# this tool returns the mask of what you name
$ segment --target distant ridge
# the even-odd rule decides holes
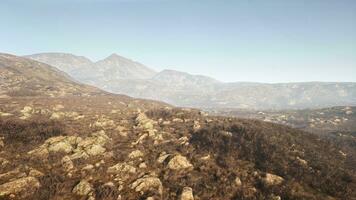
[[[95,62],[91,61],[85,57],[62,53],[45,53],[26,56],[27,57],[42,62],[46,63],[66,72],[77,80],[100,88],[115,93],[124,94],[135,97],[152,99],[162,101],[179,106],[205,108],[228,108],[261,109],[271,110],[276,109],[293,109],[316,108],[335,106],[356,105],[356,83],[344,82],[317,82],[283,83],[252,83],[247,82],[225,83],[221,82],[209,77],[198,75],[193,75],[183,72],[172,70],[164,70],[158,73],[146,66],[142,64],[116,54],[112,54],[105,59]]]

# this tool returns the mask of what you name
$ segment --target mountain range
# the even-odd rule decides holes
[[[293,83],[280,83],[274,84],[245,82],[225,83],[206,76],[188,74],[188,73],[171,70],[165,70],[158,72],[144,65],[118,55],[113,54],[106,58],[97,62],[93,62],[82,56],[60,53],[43,53],[26,56],[25,57],[51,65],[67,73],[75,79],[81,82],[89,84],[113,93],[124,94],[134,97],[150,99],[163,101],[178,106],[204,108],[226,108],[263,109],[267,110],[280,109],[291,109],[314,108],[349,105],[356,105],[356,83],[338,82],[315,82]]]

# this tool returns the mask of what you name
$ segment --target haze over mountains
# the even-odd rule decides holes
[[[312,108],[328,107],[333,106],[356,105],[356,83],[309,82],[301,83],[280,83],[276,84],[254,83],[245,83],[241,82],[231,83],[224,83],[209,77],[197,75],[193,75],[183,72],[171,70],[165,70],[157,72],[142,64],[115,54],[97,62],[93,62],[83,56],[61,53],[43,53],[26,56],[26,57],[49,64],[67,73],[78,81],[92,85],[113,93],[125,94],[130,96],[158,100],[179,106],[205,108],[234,108],[257,109],[289,109]]]

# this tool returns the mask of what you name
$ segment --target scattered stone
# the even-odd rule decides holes
[[[115,125],[114,121],[104,116],[101,116],[93,125],[93,126],[98,127],[107,128],[115,126]]]
[[[177,155],[173,157],[168,163],[168,168],[173,170],[177,170],[193,168],[193,165],[189,162],[187,158],[181,155]]]
[[[185,121],[182,119],[178,118],[175,118],[171,121],[175,122],[182,123]]]
[[[145,162],[143,162],[139,164],[139,168],[142,169],[148,168],[147,167],[147,166]]]
[[[340,150],[339,152],[341,156],[346,157],[347,155],[347,154]]]
[[[80,181],[73,189],[72,192],[76,194],[81,196],[85,196],[89,194],[89,193],[93,191],[93,189],[90,183],[85,180]]]
[[[308,162],[306,160],[302,159],[299,157],[296,158],[296,159],[301,165],[306,166],[308,165]]]
[[[8,159],[2,158],[0,156],[0,166],[4,167],[8,165],[9,164],[11,163],[7,160]]]
[[[43,173],[35,169],[32,169],[30,170],[28,175],[33,177],[38,178],[42,177],[45,175]]]
[[[4,137],[0,137],[0,149],[4,148],[5,144],[4,141]]]
[[[27,197],[33,194],[40,186],[40,184],[38,180],[34,177],[26,177],[24,178],[16,179],[16,180],[2,184],[1,186],[0,184],[0,198],[6,198],[7,196],[14,195],[23,198]]]
[[[104,164],[105,164],[105,161],[103,160],[98,161],[100,162],[95,163],[95,167],[98,168]]]
[[[179,137],[178,142],[182,145],[187,145],[185,146],[189,145],[189,138],[185,136],[184,136],[180,138]]]
[[[193,192],[192,188],[188,187],[184,187],[182,193],[180,197],[180,200],[194,200]]]
[[[238,177],[236,177],[235,180],[235,185],[239,187],[242,185],[241,179]]]
[[[141,158],[145,155],[139,150],[135,150],[131,152],[128,156],[130,159],[134,159]]]
[[[200,158],[200,159],[206,161],[204,160],[209,160],[210,158],[210,154],[207,155]]]
[[[232,133],[227,131],[220,131],[220,135],[221,134],[228,137],[232,137]]]
[[[198,122],[200,121],[194,121],[194,123],[193,127],[194,131],[198,131],[201,127],[200,123]]]
[[[108,182],[104,184],[104,186],[115,187],[115,184],[112,182]]]
[[[115,130],[119,132],[119,135],[123,137],[127,137],[128,133],[125,127],[118,125],[120,126],[117,126]]]
[[[64,109],[64,106],[60,104],[56,104],[58,105],[53,106],[53,110],[58,111]]]
[[[14,115],[10,113],[5,113],[0,111],[0,116],[2,117],[6,117]]]
[[[80,115],[76,112],[53,112],[50,118],[51,119],[56,119],[67,118],[71,118],[75,120],[81,119],[85,117],[82,115]]]
[[[277,195],[272,194],[272,195],[269,196],[269,200],[281,200],[281,197]]]
[[[162,152],[157,160],[157,162],[161,164],[162,163],[171,155],[166,153],[167,152]]]
[[[29,106],[25,106],[20,112],[21,112],[23,116],[20,117],[20,119],[27,119],[31,117],[33,112],[34,112],[34,109],[33,108]]]
[[[86,171],[90,171],[94,169],[94,165],[90,164],[87,165],[82,168],[82,170]]]
[[[145,138],[149,136],[148,135],[146,132],[145,134],[143,134],[134,142],[132,142],[133,147],[134,146],[138,144],[142,143]]]
[[[346,115],[350,115],[354,113],[352,112],[354,111],[348,110],[344,113],[346,113]]]
[[[263,182],[268,186],[277,185],[281,184],[284,180],[282,177],[272,174],[268,173],[265,174],[267,175],[263,178]]]
[[[168,125],[172,122],[168,121],[163,121],[162,124],[164,125]]]
[[[124,163],[119,163],[113,166],[108,168],[107,173],[116,174],[123,174],[128,173],[132,174],[136,173],[136,168],[131,165]]]

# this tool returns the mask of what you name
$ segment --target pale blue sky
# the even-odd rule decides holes
[[[44,52],[67,52],[86,56],[93,60],[101,59],[115,52],[121,55],[138,61],[158,71],[167,68],[198,74],[208,75],[223,81],[283,82],[318,81],[356,81],[356,0],[248,0],[244,1],[228,0],[121,0],[56,0],[1,0],[0,5],[0,51],[20,55]]]

